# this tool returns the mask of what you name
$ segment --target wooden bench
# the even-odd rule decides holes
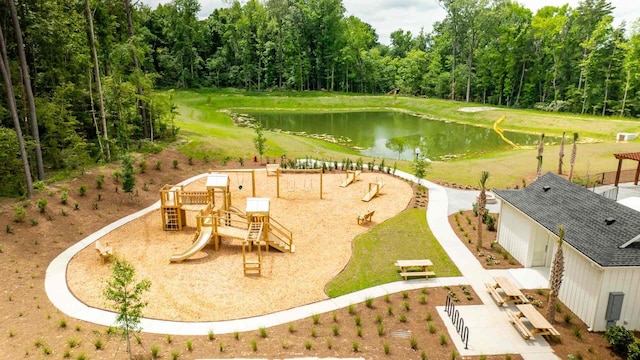
[[[529,321],[532,326],[530,333],[535,334],[544,335],[559,336],[560,334],[553,326],[533,305],[529,304],[523,304],[521,305],[516,305],[519,311],[518,313],[514,313],[514,317],[518,318],[518,320],[525,318]]]
[[[529,329],[528,329],[517,315],[516,313],[509,311],[507,313],[511,323],[512,323],[521,334],[524,338],[525,340],[529,340],[533,335]]]
[[[357,223],[359,224],[363,224],[367,222],[371,222],[372,220],[372,216],[374,215],[375,211],[376,210],[367,210],[365,213],[358,215],[357,219]]]
[[[406,281],[408,277],[421,277],[423,276],[428,279],[429,276],[435,276],[435,272],[428,270],[428,267],[433,265],[431,261],[427,259],[420,259],[416,260],[397,260],[394,265],[400,269],[399,273]],[[418,268],[418,271],[410,271],[409,268]]]
[[[488,284],[490,283],[485,283],[485,285],[488,291],[494,300],[498,305],[498,306],[502,306],[504,304],[504,300],[501,296],[497,291],[494,285]]]
[[[435,276],[435,272],[431,271],[409,271],[405,272],[401,272],[399,273],[406,281],[408,277],[422,277],[424,276],[427,280],[429,276]]]
[[[109,246],[108,242],[106,245],[102,245],[98,239],[95,244],[95,248],[103,264],[106,262],[104,261],[109,261],[113,255],[113,250],[111,246]]]

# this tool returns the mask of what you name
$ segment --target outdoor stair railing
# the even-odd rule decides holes
[[[465,325],[464,320],[460,315],[458,310],[455,308],[455,304],[449,295],[447,295],[445,307],[445,311],[452,321],[465,346],[465,349],[468,349],[469,330],[468,326]]]

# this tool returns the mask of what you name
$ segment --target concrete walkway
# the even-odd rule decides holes
[[[400,281],[370,288],[336,298],[318,302],[291,309],[256,317],[214,322],[181,322],[150,319],[142,319],[141,325],[145,332],[180,335],[205,335],[211,330],[218,334],[256,330],[261,327],[274,326],[343,308],[354,303],[363,302],[366,298],[383,296],[387,294],[426,287],[439,287],[447,285],[471,285],[485,305],[461,306],[456,307],[469,328],[468,350],[462,343],[451,321],[441,307],[437,308],[460,354],[464,356],[469,355],[519,353],[526,359],[557,359],[551,348],[542,337],[538,336],[528,341],[524,340],[509,322],[505,312],[508,308],[498,308],[484,288],[484,283],[492,281],[493,276],[500,275],[507,276],[523,288],[547,287],[546,274],[530,269],[496,270],[485,270],[454,233],[448,222],[449,206],[445,188],[421,179],[420,184],[429,188],[429,205],[426,216],[432,232],[462,273],[464,277],[435,278],[427,280]],[[116,313],[87,306],[72,295],[66,283],[66,267],[75,254],[106,234],[125,224],[159,208],[159,201],[145,209],[112,223],[70,247],[51,262],[46,272],[45,290],[52,303],[67,315],[82,320],[107,326],[114,325]],[[412,175],[397,170],[396,176],[415,182],[419,181]],[[184,181],[180,184],[188,184],[207,175],[202,174]],[[461,208],[462,203],[456,203],[457,210]]]

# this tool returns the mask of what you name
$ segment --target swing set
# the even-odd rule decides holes
[[[289,173],[294,173],[292,174],[301,173],[311,173],[315,173],[319,174],[319,195],[321,200],[323,197],[322,193],[323,189],[322,169],[289,169],[277,168],[276,171],[276,184],[277,198],[280,198],[280,174]],[[303,186],[303,190],[306,192],[311,192],[313,189],[313,179],[304,179]],[[287,181],[287,191],[291,192],[295,191],[296,186],[295,178]]]

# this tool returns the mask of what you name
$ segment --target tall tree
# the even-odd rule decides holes
[[[23,40],[22,32],[14,1],[15,0],[6,0],[10,10],[17,42],[17,51],[20,62],[22,81],[24,86],[29,107],[29,116],[31,127],[31,132],[34,142],[38,175],[38,180],[44,180],[45,176],[44,169],[38,124],[34,95],[32,89],[30,72],[25,53],[25,46]]]
[[[547,320],[551,323],[555,322],[556,303],[562,282],[564,273],[564,260],[562,247],[565,234],[565,228],[563,224],[558,227],[558,238],[556,251],[551,268],[549,281],[550,285],[549,297],[546,314]]]
[[[4,80],[7,97],[7,101],[13,122],[19,146],[23,166],[25,174],[25,180],[27,188],[27,193],[30,198],[34,195],[33,182],[30,169],[29,162],[23,137],[17,110],[9,66],[6,44],[1,25],[0,28],[0,72],[2,75]]]
[[[89,43],[91,50],[93,62],[94,73],[99,99],[100,111],[102,127],[102,135],[105,141],[106,157],[107,162],[111,162],[110,144],[109,144],[104,96],[104,93],[102,87],[101,77],[99,63],[95,41],[94,34],[93,17],[90,6],[90,0],[85,0],[85,7],[88,26],[89,27],[88,31]]]
[[[481,177],[479,181],[480,188],[480,192],[478,198],[478,202],[477,206],[478,210],[477,231],[477,235],[478,239],[477,246],[479,248],[483,248],[483,238],[482,236],[483,222],[486,209],[486,184],[489,176],[489,172],[485,171],[481,172]]]

